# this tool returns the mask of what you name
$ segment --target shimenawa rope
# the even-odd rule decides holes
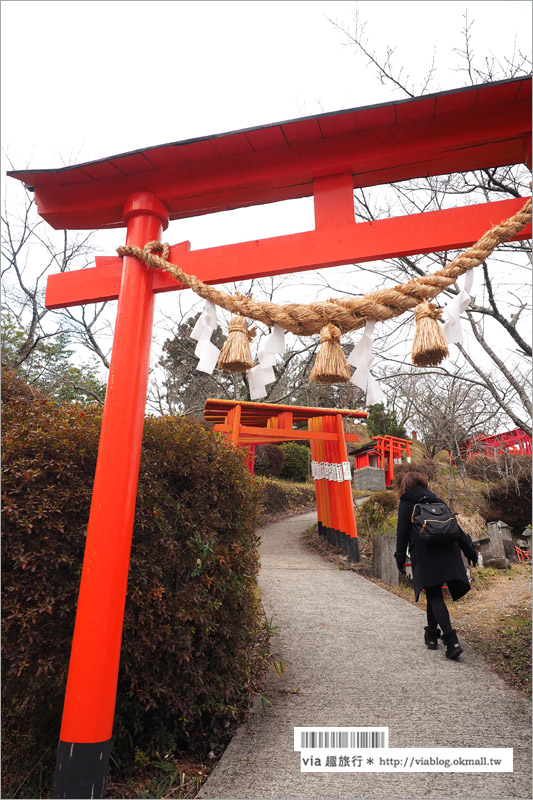
[[[480,265],[498,245],[520,232],[531,219],[531,197],[515,215],[495,226],[483,235],[475,245],[455,258],[444,268],[431,275],[413,278],[405,284],[371,292],[361,298],[337,298],[308,304],[292,303],[281,305],[266,301],[258,302],[239,293],[231,295],[206,284],[193,275],[188,275],[179,266],[168,261],[169,245],[158,242],[148,242],[143,249],[135,246],[120,246],[116,252],[121,256],[133,256],[154,268],[164,270],[193,290],[198,295],[235,314],[259,321],[270,327],[275,324],[295,334],[306,336],[319,333],[328,323],[334,323],[342,333],[363,327],[367,319],[386,320],[398,316],[425,301],[432,299],[451,285],[468,270]],[[157,255],[157,251],[162,251],[162,255]]]
[[[432,275],[413,278],[405,284],[372,292],[361,298],[340,298],[307,304],[291,303],[282,306],[269,302],[258,302],[239,293],[230,295],[204,283],[168,260],[169,245],[154,241],[147,243],[143,249],[133,246],[123,246],[116,249],[120,256],[133,256],[155,268],[162,269],[190,288],[197,294],[236,315],[231,321],[228,338],[218,361],[218,367],[232,371],[245,371],[254,365],[248,344],[254,332],[249,333],[245,317],[259,321],[270,327],[276,325],[297,335],[321,334],[321,346],[309,380],[324,383],[336,383],[350,381],[350,371],[340,344],[341,333],[361,328],[369,320],[387,320],[414,308],[417,323],[412,351],[412,362],[418,366],[438,365],[448,354],[447,343],[438,322],[443,311],[429,301],[455,282],[459,276],[482,263],[499,244],[516,234],[531,220],[531,198],[522,207],[514,216],[487,231],[474,246],[454,259],[445,267]]]

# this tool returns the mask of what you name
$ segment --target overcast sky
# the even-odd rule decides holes
[[[93,159],[153,145],[395,99],[403,95],[391,86],[381,86],[365,65],[366,61],[326,17],[350,27],[357,3],[315,0],[187,1],[99,1],[2,0],[2,145],[17,167],[47,168]],[[475,53],[494,53],[501,58],[511,53],[516,41],[523,50],[530,50],[531,4],[528,0],[516,2],[386,2],[382,0],[362,0],[358,5],[371,48],[382,54],[387,43],[396,48],[395,61],[405,66],[416,93],[435,53],[437,76],[428,89],[437,92],[465,84],[464,76],[454,71],[460,61],[452,51],[463,47],[462,32],[465,8],[473,22],[472,40]]]
[[[517,49],[529,54],[532,10],[530,0],[506,1],[388,2],[384,0],[297,0],[194,0],[105,0],[2,0],[1,5],[1,89],[2,173],[9,169],[5,153],[15,168],[51,168],[105,157],[145,147],[343,109],[400,99],[406,96],[390,83],[382,84],[367,59],[333,23],[352,31],[357,7],[369,48],[382,58],[388,46],[394,48],[393,63],[412,92],[419,94],[434,58],[435,74],[426,91],[437,92],[468,84],[468,76],[456,70],[466,62],[454,51],[464,49],[465,12],[471,25],[471,47],[478,63],[493,55],[502,63]],[[291,232],[313,226],[312,200],[291,202],[288,208],[259,207],[171,223],[167,236],[172,243],[188,239],[195,248]],[[96,241],[115,250],[120,232],[98,234]],[[20,188],[8,179],[9,199],[15,197]]]

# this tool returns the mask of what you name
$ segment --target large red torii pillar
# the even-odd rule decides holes
[[[165,145],[54,170],[26,170],[7,173],[34,189],[39,214],[56,229],[127,228],[126,244],[142,245],[160,237],[169,220],[312,195],[315,201],[315,231],[193,251],[187,242],[171,247],[169,259],[209,284],[331,266],[468,247],[487,230],[520,209],[523,198],[361,223],[354,219],[353,189],[421,177],[527,162],[531,164],[530,76],[385,104],[326,114],[216,136]],[[154,293],[184,288],[168,274],[156,273],[132,258],[98,257],[95,268],[49,276],[46,307],[58,308],[118,298],[117,318],[68,678],[53,797],[103,797],[110,749],[147,382]],[[532,234],[530,225],[514,239],[526,239]]]

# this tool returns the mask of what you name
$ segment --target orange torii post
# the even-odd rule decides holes
[[[384,469],[385,475],[385,483],[387,487],[391,487],[394,476],[394,464],[402,464],[402,456],[404,453],[409,464],[411,460],[410,451],[410,446],[413,442],[409,440],[391,436],[386,434],[385,436],[374,436],[373,438],[376,442],[376,450],[378,451],[380,460],[380,468]]]
[[[328,484],[326,462],[326,444],[323,440],[312,438],[310,440],[312,460],[312,470],[315,483],[315,489],[317,501],[318,533],[325,538],[332,544],[337,544],[334,534],[332,518],[330,495]],[[308,429],[313,432],[324,432],[323,417],[313,417],[308,420]]]
[[[313,469],[313,477],[315,484],[315,489],[317,505],[317,510],[318,532],[319,536],[325,536],[328,525],[327,519],[328,515],[327,500],[324,494],[323,488],[323,484],[319,479],[316,469]],[[311,438],[310,445],[312,461],[313,465],[323,462],[322,447],[322,443],[318,440]],[[319,418],[310,418],[308,421],[308,427],[311,432],[319,431]]]
[[[345,441],[358,442],[358,435],[344,433],[343,418],[366,418],[368,412],[356,410],[300,407],[243,401],[207,399],[203,415],[206,420],[214,423],[214,430],[223,434],[233,446],[244,447],[268,442],[277,443],[294,440],[311,442],[312,472],[315,483],[319,534],[324,536],[333,544],[341,549],[354,561],[359,561],[359,552],[354,507],[351,490],[351,473]],[[308,431],[293,428],[294,422],[307,422]]]
[[[126,244],[141,246],[160,237],[170,221],[239,208],[313,196],[315,230],[194,250],[187,241],[170,246],[169,260],[206,283],[215,284],[468,247],[492,227],[521,209],[523,197],[365,222],[355,219],[353,191],[359,188],[430,176],[531,162],[531,75],[362,108],[356,108],[148,148],[55,169],[10,171],[7,175],[23,182],[34,194],[39,215],[57,230],[126,229]],[[96,267],[53,275],[48,278],[45,305],[54,309],[118,299],[117,316],[82,572],[52,797],[103,797],[110,751],[146,396],[155,294],[185,288],[168,273],[155,271],[132,257],[97,256]],[[530,224],[512,239],[524,240],[532,236]]]

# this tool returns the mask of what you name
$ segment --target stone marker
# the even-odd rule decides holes
[[[385,534],[377,534],[372,536],[373,548],[373,561],[378,577],[385,582],[394,586],[399,586],[399,574],[394,556],[396,545],[396,537]]]
[[[354,470],[354,488],[358,490],[369,490],[374,492],[386,490],[385,476],[385,472],[383,469],[372,467],[362,467],[364,468]]]

